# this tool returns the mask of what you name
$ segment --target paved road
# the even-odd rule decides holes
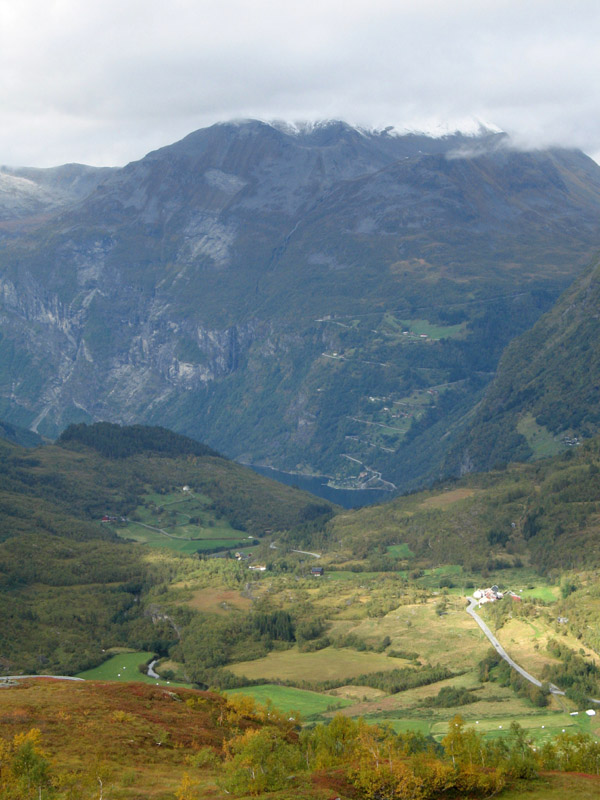
[[[312,556],[316,558],[321,558],[321,555],[313,552],[305,551],[294,549],[290,549],[290,552],[293,552]],[[279,549],[278,545],[272,542],[269,544],[270,549]]]
[[[293,552],[312,556],[316,558],[321,558],[321,555],[313,552],[298,550],[292,549],[291,552]]]
[[[0,676],[0,686],[3,681],[26,679],[49,678],[57,680],[80,681],[84,681],[84,679],[76,677],[70,676],[44,675],[41,675],[22,675],[4,676]]]
[[[475,611],[475,607],[478,605],[478,601],[472,597],[468,597],[469,605],[466,610],[469,615],[474,619],[497,652],[507,663],[527,680],[538,687],[542,687],[542,683],[514,661],[507,653],[482,619]],[[552,684],[550,684],[550,692],[557,695],[564,695],[565,693]]]

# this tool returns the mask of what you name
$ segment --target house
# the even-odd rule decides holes
[[[500,591],[498,586],[494,585],[494,586],[484,589],[479,589],[473,592],[473,597],[478,600],[480,604],[488,602],[492,602],[503,597],[503,593]]]
[[[324,573],[324,568],[319,566],[316,566],[311,568],[311,575],[321,577]]]

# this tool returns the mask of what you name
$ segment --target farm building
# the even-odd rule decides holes
[[[488,602],[492,602],[503,597],[503,593],[500,591],[498,586],[494,585],[494,586],[484,589],[478,589],[473,593],[473,597],[478,600],[480,604]]]

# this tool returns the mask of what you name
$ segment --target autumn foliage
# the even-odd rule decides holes
[[[337,715],[328,724],[301,728],[297,712],[282,713],[269,704],[259,705],[252,698],[238,695],[229,699],[214,693],[149,686],[144,684],[69,683],[52,680],[24,681],[0,690],[0,800],[161,800],[194,800],[231,797],[250,798],[268,794],[278,800],[331,800],[438,800],[497,796],[506,788],[537,778],[539,769],[587,772],[591,781],[600,773],[600,746],[584,734],[562,734],[535,751],[522,728],[515,723],[503,738],[487,739],[456,715],[441,743],[417,733],[396,734],[391,728]]]

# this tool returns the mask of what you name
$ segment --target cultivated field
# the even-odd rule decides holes
[[[533,459],[544,458],[556,455],[565,450],[566,446],[563,442],[561,437],[554,435],[543,426],[540,426],[532,414],[525,414],[519,421],[517,425],[518,432],[526,438],[527,442],[533,451]]]
[[[231,527],[227,520],[218,518],[210,508],[210,498],[201,494],[185,493],[180,491],[167,494],[149,494],[144,496],[142,504],[135,509],[125,527],[116,527],[115,531],[120,537],[133,540],[154,547],[162,547],[183,553],[192,553],[221,548],[235,548],[248,543],[249,537],[244,533]]]
[[[213,613],[225,614],[233,609],[247,611],[251,608],[252,602],[248,597],[243,597],[239,591],[228,589],[221,589],[204,588],[191,591],[191,598],[184,603],[197,611]]]
[[[288,650],[269,653],[266,657],[252,661],[236,663],[227,667],[234,673],[252,679],[279,679],[297,681],[324,681],[343,678],[352,678],[374,671],[389,670],[406,665],[405,660],[392,658],[381,654],[369,652],[359,652],[347,648],[341,649],[330,647],[311,653],[301,653],[296,646]]]
[[[250,696],[260,703],[265,704],[270,701],[279,709],[287,713],[294,711],[299,712],[303,719],[328,711],[341,708],[351,704],[351,700],[290,687],[284,687],[273,684],[266,684],[227,691],[228,696],[240,694]]]
[[[545,664],[555,664],[559,663],[546,649],[547,642],[558,637],[561,643],[576,651],[582,650],[585,655],[592,661],[597,660],[597,656],[588,648],[583,647],[577,639],[563,632],[557,633],[554,626],[550,624],[544,618],[538,617],[532,620],[509,619],[496,633],[498,639],[512,657],[534,675],[540,677]]]

